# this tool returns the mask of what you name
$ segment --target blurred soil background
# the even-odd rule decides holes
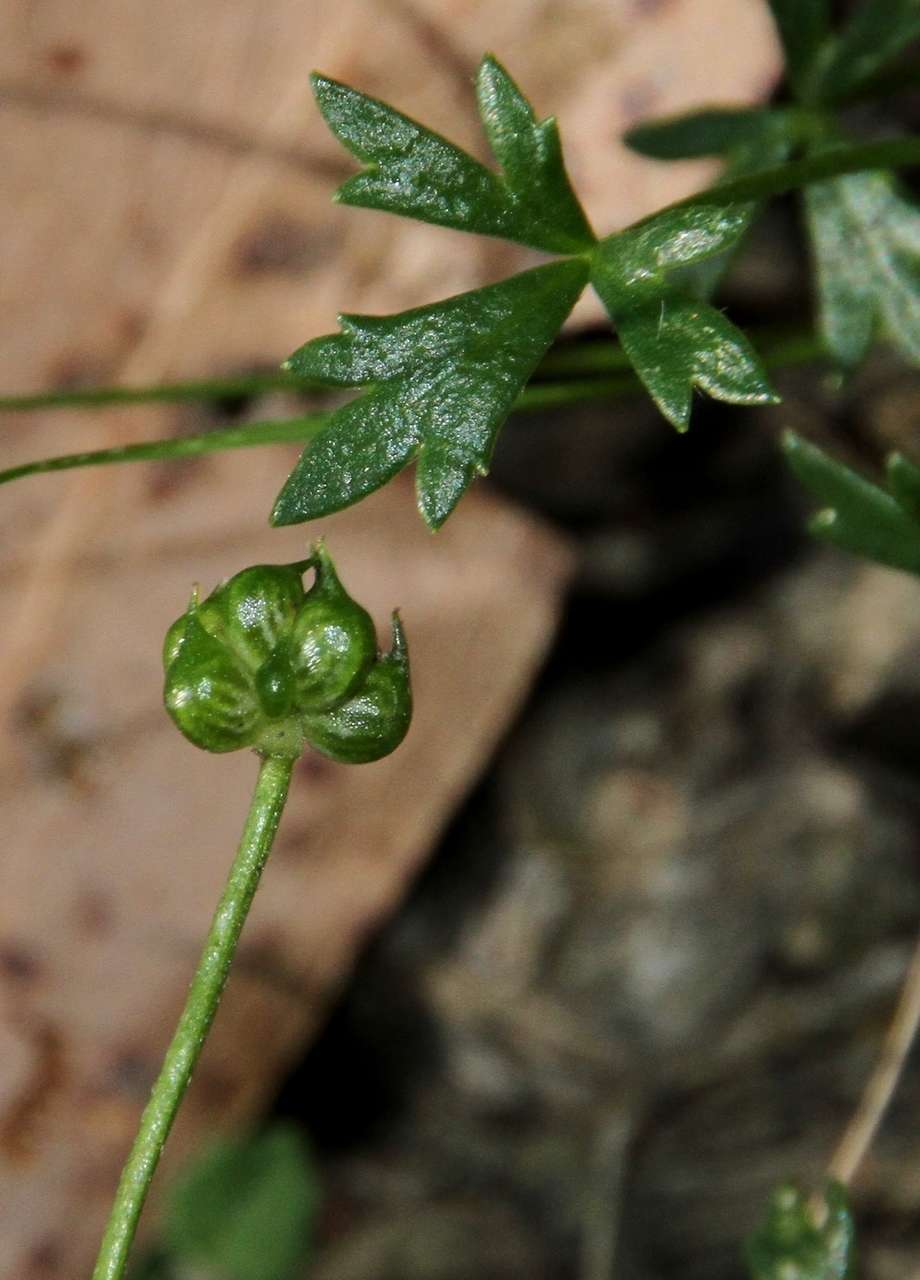
[[[216,1131],[271,1116],[291,1117],[312,1135],[324,1198],[310,1280],[727,1280],[744,1275],[740,1245],[782,1179],[817,1186],[872,1067],[913,947],[920,907],[920,595],[913,580],[814,547],[802,531],[806,505],[777,458],[776,435],[788,425],[866,468],[893,446],[914,454],[918,378],[883,352],[846,387],[813,369],[778,374],[783,406],[746,412],[698,401],[690,437],[678,439],[642,398],[511,420],[488,484],[478,485],[437,540],[424,533],[404,482],[322,527],[350,585],[380,618],[403,604],[415,660],[418,720],[404,749],[365,771],[306,761],[240,959],[165,1173]],[[575,181],[598,228],[613,229],[700,184],[707,166],[661,166],[626,156],[616,138],[634,120],[705,103],[764,100],[776,80],[778,56],[761,0],[617,0],[611,3],[305,3],[162,5],[7,0],[10,36],[0,54],[0,370],[4,391],[216,375],[270,367],[306,338],[333,329],[335,310],[397,310],[488,281],[537,260],[529,252],[328,204],[349,163],[311,106],[304,75],[312,65],[389,100],[480,152],[469,80],[483,48],[502,56],[541,111],[559,114]],[[121,1159],[175,1015],[240,824],[252,761],[205,758],[178,740],[159,710],[159,640],[195,579],[207,586],[251,561],[299,558],[303,531],[268,532],[264,515],[295,454],[279,449],[26,482],[0,493],[4,848],[0,861],[0,1278],[77,1280],[86,1274]],[[881,1280],[920,1275],[920,1067],[913,1066],[854,1189],[864,1276]],[[3,419],[2,462],[297,413],[304,401],[279,395],[218,405]],[[808,323],[807,267],[793,202],[772,207],[727,281],[732,318],[751,325]],[[585,303],[567,341],[597,341],[598,313]],[[916,128],[917,103],[903,99],[895,122]]]
[[[777,459],[776,430],[790,422],[865,464],[897,440],[910,445],[917,379],[882,356],[843,393],[805,373],[781,377],[785,405],[758,418],[700,405],[689,450],[657,424],[645,404],[598,409],[512,426],[495,477],[575,533],[580,565],[561,631],[527,706],[404,907],[371,947],[321,1039],[280,1096],[281,1112],[303,1118],[319,1143],[326,1202],[321,1262],[308,1274],[327,1280],[494,1277],[741,1280],[741,1243],[762,1217],[769,1191],[788,1178],[817,1189],[873,1066],[917,937],[920,598],[913,580],[818,549],[803,537],[804,503]],[[920,1275],[920,1064],[915,1056],[854,1187],[862,1276],[885,1280]],[[764,245],[796,251],[791,224],[777,214]]]

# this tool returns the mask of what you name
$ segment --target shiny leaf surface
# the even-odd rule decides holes
[[[722,177],[723,184],[749,177],[769,167],[778,165],[788,157],[799,131],[799,125],[795,113],[779,110],[750,109],[746,110],[711,110],[649,122],[627,135],[625,140],[636,150],[653,158],[666,159],[692,158],[707,155],[724,155],[727,162]],[[717,253],[684,269],[679,279],[680,288],[695,297],[705,299],[711,298],[740,248],[744,236],[762,211],[762,201],[749,201],[739,207],[746,212],[734,228],[730,243]]]
[[[495,437],[521,390],[549,346],[587,281],[587,265],[577,259],[542,266],[484,289],[388,317],[341,316],[339,334],[318,338],[299,350],[288,363],[293,371],[341,386],[370,386],[364,395],[340,408],[303,456],[279,496],[272,518],[274,524],[289,524],[316,518],[350,505],[385,483],[414,458],[420,511],[431,528],[441,525],[475,475],[487,471]]]
[[[733,203],[724,206],[712,204],[675,206],[601,241],[594,256],[591,279],[596,288],[604,287],[610,296],[617,295],[622,302],[635,301],[640,294],[650,296],[660,292],[669,271],[700,262],[734,245],[747,227],[750,208],[749,203]]]
[[[503,170],[496,174],[449,141],[382,102],[334,80],[315,74],[312,79],[317,103],[332,131],[366,169],[343,184],[335,197],[343,203],[387,211],[439,225],[515,241],[552,252],[579,252],[590,248],[595,240],[566,174],[557,126],[553,119],[537,120],[531,107],[504,68],[488,55],[480,65],[476,85],[480,114],[493,151]]]
[[[710,206],[672,210],[603,242],[596,257],[591,280],[614,324],[623,347],[636,372],[666,418],[680,431],[689,424],[693,385],[702,388],[713,397],[735,403],[758,404],[777,401],[757,355],[743,334],[715,308],[668,286],[667,272],[702,262],[730,248],[748,225],[752,208],[747,204],[721,208]]]
[[[695,385],[716,400],[749,405],[776,403],[778,399],[755,351],[743,333],[720,312],[706,302],[676,294],[663,295],[657,303],[621,313],[616,320],[618,336],[636,372],[664,416],[680,431],[688,429],[693,389]]]

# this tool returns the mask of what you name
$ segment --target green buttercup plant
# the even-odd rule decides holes
[[[368,612],[347,594],[322,543],[317,544],[310,559],[290,565],[262,565],[246,569],[220,586],[202,603],[194,595],[186,612],[168,630],[164,646],[165,706],[180,731],[195,745],[215,753],[249,747],[265,755],[295,757],[308,745],[343,763],[368,763],[392,752],[406,734],[411,716],[407,647],[398,614],[392,615],[393,641],[390,653],[378,655],[375,628]],[[316,578],[309,592],[303,592],[303,570],[314,569]]]
[[[308,448],[276,498],[271,518],[276,526],[307,521],[354,504],[414,463],[419,510],[430,528],[441,526],[475,477],[486,473],[501,427],[513,411],[615,397],[643,385],[661,412],[679,431],[688,428],[694,389],[731,404],[758,405],[777,402],[766,366],[833,358],[845,363],[880,329],[911,358],[920,347],[913,336],[920,269],[914,208],[898,196],[898,210],[887,195],[892,169],[920,164],[920,138],[902,137],[866,143],[848,142],[836,118],[847,100],[834,97],[833,87],[846,82],[850,96],[877,90],[876,78],[917,31],[916,0],[866,0],[867,17],[843,38],[832,33],[824,0],[771,0],[771,10],[785,42],[795,103],[778,108],[705,112],[638,128],[627,140],[659,159],[717,153],[728,159],[727,179],[625,228],[599,237],[591,227],[566,172],[559,130],[552,116],[541,120],[506,69],[490,54],[481,60],[475,86],[479,112],[497,167],[489,168],[445,138],[379,100],[321,74],[312,78],[317,103],[331,129],[363,167],[337,191],[338,202],[535,247],[555,260],[490,285],[389,316],[339,315],[339,332],[311,339],[291,355],[279,373],[142,388],[103,388],[0,398],[0,410],[23,411],[59,406],[95,407],[148,400],[207,400],[275,388],[358,388],[359,395],[333,412],[313,411],[288,420],[249,423],[217,432],[45,458],[0,471],[0,482],[77,467],[194,456],[224,450],[300,441]],[[767,199],[795,190],[832,191],[841,212],[815,256],[821,311],[820,333],[750,339],[708,299]],[[582,292],[589,285],[602,301],[620,341],[594,344],[589,353],[553,353],[550,348]],[[831,317],[848,308],[860,319],[859,343],[844,344]],[[844,213],[859,220],[859,237],[867,246],[852,254]],[[851,198],[858,186],[866,192],[856,211]],[[877,54],[866,57],[866,31]]]
[[[895,60],[920,33],[920,0],[863,0],[838,31],[829,0],[768,0],[786,58],[786,99],[771,107],[704,111],[639,126],[627,141],[660,160],[715,154],[727,161],[723,180],[624,229],[596,234],[566,173],[557,122],[540,118],[505,68],[492,55],[483,58],[474,81],[479,114],[495,163],[491,167],[387,104],[323,75],[313,76],[314,96],[329,126],[361,167],[337,192],[339,202],[529,246],[553,260],[499,282],[389,316],[340,315],[338,332],[310,339],[274,374],[142,388],[104,388],[0,398],[2,411],[223,397],[273,389],[355,389],[349,402],[288,420],[250,423],[215,432],[41,459],[0,471],[0,484],[41,472],[295,442],[307,447],[277,496],[270,519],[276,525],[304,522],[345,508],[414,464],[419,511],[431,529],[442,526],[474,479],[487,471],[501,428],[512,411],[612,397],[643,387],[674,428],[688,428],[694,391],[737,405],[775,404],[768,366],[826,360],[852,370],[879,336],[915,364],[920,362],[920,217],[911,199],[895,185],[894,169],[920,164],[920,137],[851,143],[843,113],[850,102],[882,96],[903,71]],[[254,750],[262,762],[249,819],[184,1012],[120,1184],[94,1280],[119,1280],[152,1172],[217,1004],[240,930],[280,819],[293,763],[306,746],[349,764],[378,759],[400,743],[411,717],[407,650],[397,615],[390,650],[380,655],[369,616],[346,594],[321,543],[302,563],[248,568],[190,606],[169,630],[164,651],[166,708],[186,738],[208,751]],[[803,190],[817,301],[815,331],[752,340],[711,300],[727,266],[769,198]],[[793,468],[823,505],[812,526],[820,536],[894,566],[920,572],[920,470],[900,457],[890,461],[884,490],[792,436],[785,446]],[[603,304],[618,339],[567,352],[551,348],[582,291],[590,286]],[[801,1273],[811,1280],[839,1280],[834,1256]],[[761,1249],[755,1274],[774,1275]]]
[[[835,29],[829,0],[771,0],[771,7],[786,58],[786,100],[772,107],[713,109],[642,124],[627,135],[627,142],[640,153],[664,160],[721,154],[735,173],[754,173],[768,159],[796,156],[810,162],[833,159],[846,151],[849,130],[841,113],[851,103],[877,94],[901,52],[920,35],[920,4],[915,0],[864,0],[840,29]],[[828,355],[843,368],[852,369],[864,359],[875,337],[881,334],[913,364],[920,363],[920,311],[917,286],[920,275],[920,212],[881,164],[877,170],[832,176],[804,187],[804,210],[814,269],[818,327]]]
[[[166,1140],[219,1004],[236,946],[280,822],[295,762],[309,746],[342,763],[365,763],[383,758],[397,747],[408,731],[412,710],[408,650],[398,615],[393,613],[391,651],[379,654],[371,615],[344,590],[325,546],[319,541],[307,560],[287,565],[258,565],[237,573],[200,602],[196,591],[185,613],[168,630],[164,644],[165,706],[178,728],[195,746],[217,753],[252,748],[261,762],[250,812],[183,1011],[122,1174],[92,1280],[116,1280],[123,1276],[142,1207]],[[304,591],[303,574],[310,569],[315,574],[310,590]]]

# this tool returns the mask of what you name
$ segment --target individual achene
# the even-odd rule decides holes
[[[287,565],[260,565],[243,570],[215,589],[203,602],[194,594],[186,612],[170,627],[164,643],[165,705],[178,728],[193,744],[215,753],[251,747],[264,756],[295,758],[309,745],[337,761],[364,764],[393,752],[408,732],[412,709],[407,645],[398,614],[393,614],[391,651],[379,654],[371,615],[344,590],[325,546],[319,541],[307,560]],[[308,592],[303,588],[303,574],[312,569],[316,577]]]

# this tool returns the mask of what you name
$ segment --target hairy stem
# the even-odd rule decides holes
[[[269,756],[262,761],[244,830],[226,885],[218,905],[179,1022],[140,1122],[139,1129],[121,1176],[92,1280],[121,1280],[146,1196],[167,1138],[218,1007],[241,932],[276,833],[287,794],[294,761]]]

